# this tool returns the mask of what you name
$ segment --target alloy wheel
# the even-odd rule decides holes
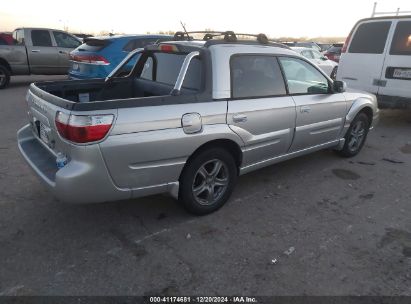
[[[194,176],[194,180],[192,186],[192,190],[193,196],[198,203],[202,205],[211,205],[215,203],[223,196],[227,189],[229,182],[229,173],[227,165],[222,161],[218,159],[213,159],[202,164]]]

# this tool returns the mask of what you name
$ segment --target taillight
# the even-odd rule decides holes
[[[92,64],[99,65],[109,65],[110,63],[106,58],[100,55],[80,55],[70,54],[70,60],[77,62]]]
[[[348,48],[349,43],[350,43],[353,31],[354,30],[352,30],[346,39],[343,46],[341,50],[341,53],[346,53]]]
[[[68,114],[61,112],[57,112],[55,120],[56,127],[60,135],[64,138],[70,141],[77,143],[88,143],[98,141],[102,139],[106,136],[112,125],[114,117],[115,116],[110,114],[98,115],[76,115]]]

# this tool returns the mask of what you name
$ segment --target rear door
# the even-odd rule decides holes
[[[58,31],[53,31],[53,35],[55,42],[57,46],[58,58],[58,67],[59,73],[63,74],[67,72],[70,66],[69,57],[70,52],[76,48],[81,45],[81,42],[72,36],[66,33]]]
[[[381,77],[381,85],[378,92],[381,95],[395,96],[407,98],[411,98],[411,19],[407,20],[400,20],[394,21],[394,28],[392,38],[390,42],[385,60]]]
[[[383,68],[384,58],[387,51],[386,44],[392,23],[392,21],[385,21],[373,20],[360,23],[355,29],[347,52],[342,54],[339,65],[337,79],[347,82],[348,86],[352,88],[364,90],[374,94],[378,93],[380,82],[381,73]]]
[[[245,143],[244,164],[251,164],[285,154],[291,145],[295,124],[295,104],[291,96],[287,96],[285,85],[278,62],[276,57],[264,55],[235,55],[231,57],[230,66],[232,87],[231,98],[228,103],[227,122],[232,130],[240,136]]]
[[[40,30],[26,30],[26,32],[29,36],[30,42],[26,41],[27,50],[31,73],[36,74],[59,74],[59,58],[58,54],[57,49],[53,44],[50,31],[48,30],[38,29]]]
[[[289,92],[296,104],[296,126],[294,139],[289,152],[293,152],[333,142],[339,139],[338,138],[344,122],[343,118],[346,112],[346,101],[344,95],[340,93],[331,93],[329,81],[320,71],[311,64],[302,59],[291,57],[281,57],[279,58],[287,83]]]

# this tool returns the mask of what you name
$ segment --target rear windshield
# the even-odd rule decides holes
[[[389,30],[391,26],[391,21],[384,21],[382,22],[376,22],[364,23],[359,26],[353,38],[349,48],[349,53],[356,53],[379,54],[383,54]]]
[[[86,42],[81,45],[78,49],[82,51],[86,51],[93,52],[99,51],[106,47],[106,46],[110,44],[110,40],[106,39],[86,39]]]
[[[158,82],[169,85],[174,86],[181,68],[184,60],[187,55],[185,54],[161,53],[154,53],[154,59],[157,65],[153,65],[153,60],[150,56],[147,61],[140,77],[144,79],[153,80],[153,76],[156,75],[155,81]],[[189,89],[200,90],[202,82],[202,65],[200,59],[196,58],[193,58],[186,73],[182,87]],[[156,70],[154,74],[153,67],[156,66]]]
[[[411,21],[400,21],[397,25],[391,46],[390,54],[393,55],[411,55]]]

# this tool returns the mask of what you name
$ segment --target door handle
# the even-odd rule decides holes
[[[301,106],[300,108],[300,112],[303,113],[309,113],[311,110],[312,109],[308,106]]]
[[[32,53],[36,53],[40,52],[40,50],[31,50]]]
[[[67,54],[67,52],[61,51],[58,52],[61,54]]]
[[[248,118],[247,117],[245,114],[235,114],[235,116],[234,114],[232,118],[233,120],[233,121],[237,123],[246,122]]]

